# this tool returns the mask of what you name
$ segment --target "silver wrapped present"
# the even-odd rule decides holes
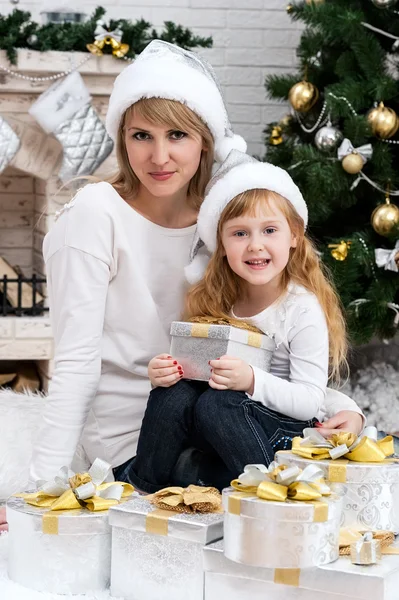
[[[342,498],[334,495],[324,497],[319,501],[298,501],[292,500],[278,501],[264,500],[254,495],[235,491],[232,487],[223,490],[223,505],[225,512],[224,534],[225,552],[226,557],[238,563],[256,567],[287,569],[299,569],[326,564],[337,559],[339,550],[339,529],[342,507]]]
[[[318,460],[306,459],[287,451],[278,451],[275,456],[275,460],[280,464],[297,466],[302,469],[311,464],[316,464],[321,469],[327,482],[342,483],[345,491],[341,523],[341,527],[348,527],[359,531],[370,530],[386,530],[399,533],[399,464],[389,460],[379,463],[368,463],[354,462],[345,459],[329,460]]]
[[[91,590],[104,590],[109,586],[111,555],[111,531],[108,521],[108,511],[92,512],[84,508],[64,511],[50,511],[46,508],[38,508],[25,503],[22,498],[11,497],[7,502],[6,508],[9,527],[9,550],[8,573],[11,580],[28,588],[48,593],[67,594],[83,594]]]
[[[397,600],[399,583],[399,556],[383,556],[380,564],[366,567],[352,564],[348,556],[344,556],[328,565],[306,569],[281,569],[259,568],[241,565],[227,559],[223,551],[223,540],[203,548],[205,576],[205,600],[218,600],[226,598],[233,600],[253,599],[278,600]],[[290,552],[290,545],[285,550]]]
[[[217,359],[224,355],[228,355],[239,358],[254,366],[258,367],[269,373],[273,353],[275,348],[274,336],[267,334],[263,334],[227,325],[176,321],[172,323],[170,332],[171,338],[170,354],[182,365],[185,379],[208,381],[210,377],[210,369],[208,361]]]
[[[222,537],[223,527],[223,515],[218,513],[204,514],[184,514],[154,508],[145,498],[138,495],[123,504],[110,508],[109,519],[112,531],[111,595],[129,600],[203,600],[203,584],[202,547]]]

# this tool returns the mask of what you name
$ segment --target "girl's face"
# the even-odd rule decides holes
[[[201,136],[194,132],[188,132],[172,129],[162,125],[155,125],[139,116],[135,116],[133,112],[126,121],[125,130],[125,143],[130,165],[141,184],[155,197],[171,197],[180,192],[187,189],[190,181],[197,171],[200,161],[203,144]]]
[[[221,236],[224,252],[230,267],[237,275],[251,286],[278,286],[283,272],[288,262],[290,254],[290,248],[296,247],[296,238],[291,231],[287,219],[272,199],[267,207],[258,202],[254,216],[244,215],[228,220],[222,227]]]

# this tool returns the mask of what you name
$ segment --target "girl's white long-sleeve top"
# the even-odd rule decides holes
[[[315,417],[320,421],[341,410],[352,410],[362,415],[356,403],[345,395],[332,389],[327,388],[328,374],[329,348],[328,331],[325,316],[316,296],[301,286],[290,283],[284,296],[260,313],[245,320],[251,323],[263,331],[274,335],[276,346],[272,359],[270,374],[257,367],[252,366],[254,373],[254,390],[251,398],[282,414],[301,420],[308,420]]]
[[[62,466],[71,464],[77,444],[81,442],[90,461],[100,456],[114,467],[122,464],[135,455],[138,437],[150,389],[147,371],[148,361],[157,354],[170,351],[170,322],[180,319],[185,289],[184,268],[187,264],[196,226],[180,229],[169,229],[154,224],[132,209],[108,183],[103,182],[85,186],[66,207],[45,239],[43,248],[47,271],[50,308],[55,344],[54,370],[41,428],[37,435],[30,476],[31,481],[53,478]],[[272,386],[257,376],[257,395],[262,393],[259,386],[270,388],[265,397],[276,407],[282,395],[277,387],[272,401]],[[345,398],[341,404],[334,400],[324,408],[329,416],[344,408],[356,410],[356,404]],[[288,378],[287,366],[282,367],[281,349],[273,362],[273,372]]]

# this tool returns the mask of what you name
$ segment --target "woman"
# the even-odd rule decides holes
[[[54,371],[41,429],[38,433],[31,468],[31,482],[54,477],[62,465],[70,465],[77,445],[81,441],[91,462],[98,456],[110,462],[115,469],[133,457],[150,389],[147,370],[149,360],[169,347],[170,322],[180,317],[185,285],[184,266],[188,264],[198,211],[210,176],[214,159],[222,161],[233,147],[245,151],[245,140],[233,135],[220,91],[211,67],[196,55],[161,41],[154,41],[116,78],[107,116],[107,130],[116,143],[119,173],[112,181],[85,186],[66,207],[45,240],[44,247],[55,347]],[[333,413],[342,408],[335,416],[334,428],[361,429],[362,420],[355,403],[334,404]],[[4,511],[0,516],[0,525],[4,520]]]

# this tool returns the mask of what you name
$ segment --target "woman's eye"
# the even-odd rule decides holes
[[[182,139],[187,136],[187,134],[181,131],[177,130],[170,133],[170,138],[177,141]]]
[[[149,134],[144,132],[136,132],[133,136],[133,138],[139,141],[144,141],[149,139]]]

